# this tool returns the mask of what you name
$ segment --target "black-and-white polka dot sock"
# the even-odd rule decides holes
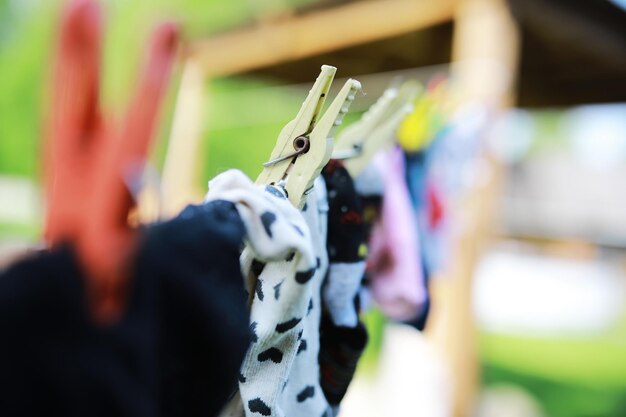
[[[319,183],[309,197],[304,216],[288,202],[282,189],[275,187],[258,188],[239,171],[227,171],[210,182],[207,200],[218,199],[234,202],[247,228],[246,245],[241,257],[242,270],[249,293],[252,341],[242,364],[238,391],[220,416],[241,416],[253,417],[264,416],[307,415],[321,416],[328,407],[319,386],[317,356],[319,341],[319,289],[327,263],[325,255],[325,218],[319,219],[325,211],[317,203],[325,198],[324,182]],[[316,229],[323,224],[324,230]]]
[[[303,213],[310,229],[315,253],[318,259],[318,267],[310,282],[311,293],[307,307],[307,313],[303,320],[303,332],[291,373],[280,402],[282,408],[287,416],[317,417],[326,416],[331,416],[329,406],[320,384],[320,370],[318,357],[320,348],[321,286],[328,269],[328,257],[326,249],[328,203],[325,183],[321,177],[315,181],[314,188],[308,198],[306,208]]]

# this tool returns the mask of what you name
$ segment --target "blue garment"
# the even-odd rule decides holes
[[[427,151],[423,151],[417,153],[409,154],[405,154],[406,174],[406,180],[412,202],[414,206],[420,244],[420,254],[427,276],[430,275],[439,269],[441,265],[441,251],[438,245],[438,239],[428,222],[429,216],[427,201],[427,183],[429,172],[429,157],[432,155]]]
[[[234,205],[223,200],[200,206],[189,206],[178,218],[144,229],[134,264],[132,284],[123,316],[114,324],[103,327],[92,322],[86,307],[84,279],[73,249],[69,246],[44,251],[16,263],[0,274],[0,415],[5,416],[33,417],[46,415],[110,417],[186,417],[215,415],[223,406],[235,387],[240,364],[250,341],[249,322],[239,261],[240,248],[243,243],[245,228]]]

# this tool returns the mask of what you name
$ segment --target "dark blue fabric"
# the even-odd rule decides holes
[[[239,367],[249,343],[248,316],[239,264],[239,252],[245,229],[232,203],[218,201],[207,205],[190,207],[176,219],[148,228],[144,233],[135,261],[131,292],[123,317],[113,325],[104,327],[93,323],[86,312],[83,279],[70,246],[37,254],[14,265],[0,275],[0,416],[114,416],[118,417],[187,416],[210,416],[216,414],[235,388]]]
[[[405,322],[407,324],[415,328],[420,331],[424,330],[428,319],[431,307],[431,299],[429,291],[427,291],[425,301],[421,310],[419,314],[414,318]],[[429,272],[426,268],[426,264],[422,261],[423,272],[423,276],[425,279],[426,288],[428,288],[429,276]]]
[[[420,245],[420,255],[425,283],[427,289],[432,266],[429,264],[428,245],[430,244],[424,220],[427,201],[426,183],[428,172],[428,153],[424,151],[413,153],[405,153],[405,164],[407,185],[416,216],[417,231]],[[424,329],[430,309],[430,295],[428,291],[423,310],[414,318],[406,323],[420,330]]]

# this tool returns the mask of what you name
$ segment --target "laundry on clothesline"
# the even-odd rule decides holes
[[[62,21],[47,141],[47,211],[44,249],[16,262],[0,275],[0,392],[0,410],[3,415],[36,416],[44,414],[109,416],[336,417],[370,339],[361,315],[377,307],[389,320],[408,323],[422,331],[430,309],[429,280],[445,270],[453,237],[450,206],[463,188],[461,181],[481,148],[478,138],[487,118],[478,124],[468,108],[452,108],[447,96],[452,86],[439,77],[425,89],[413,79],[389,87],[368,111],[342,131],[337,131],[362,85],[354,79],[347,80],[327,109],[323,111],[337,68],[324,65],[295,117],[280,131],[274,147],[255,182],[237,169],[229,169],[210,179],[203,203],[188,206],[171,219],[135,227],[130,221],[137,204],[128,188],[145,164],[176,52],[177,28],[164,23],[155,32],[137,93],[121,126],[104,125],[98,98],[101,44],[101,13],[94,0],[77,0],[69,4]]]

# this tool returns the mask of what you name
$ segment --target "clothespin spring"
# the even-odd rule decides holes
[[[310,141],[308,137],[304,136],[299,136],[294,139],[293,143],[295,151],[292,153],[264,163],[263,162],[263,166],[266,167],[276,164],[285,160],[297,157],[298,155],[306,153],[310,148]]]

